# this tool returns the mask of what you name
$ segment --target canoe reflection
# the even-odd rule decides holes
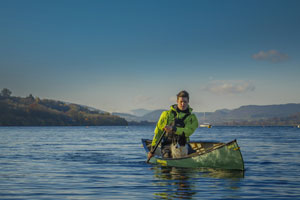
[[[199,192],[201,192],[202,186],[201,181],[208,178],[228,180],[231,182],[237,182],[244,177],[244,171],[220,170],[203,168],[197,169],[184,168],[168,167],[158,166],[154,166],[152,169],[154,173],[155,180],[153,183],[154,186],[158,186],[159,191],[155,192],[154,195],[156,199],[170,199],[174,198],[185,199],[190,199],[194,196]],[[235,184],[229,183],[229,188],[227,189],[234,190],[239,189],[238,184]],[[200,190],[197,184],[201,184]]]

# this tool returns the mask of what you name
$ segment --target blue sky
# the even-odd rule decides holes
[[[145,1],[141,0],[79,1],[0,0],[0,88],[8,88],[17,96],[26,96],[30,94],[42,98],[48,98],[86,105],[111,112],[128,112],[132,109],[142,108],[149,109],[166,109],[175,102],[177,93],[184,88],[191,96],[190,106],[196,111],[213,111],[224,108],[231,109],[244,105],[261,105],[291,103],[300,103],[300,37],[300,11],[300,1],[282,0],[274,0],[224,1],[220,0],[194,1],[159,0]]]

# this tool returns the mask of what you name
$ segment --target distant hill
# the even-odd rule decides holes
[[[144,116],[144,115],[149,113],[150,111],[151,113],[151,110],[143,109],[135,109],[130,111],[134,114],[132,115],[134,115],[139,117]]]
[[[116,115],[124,118],[129,122],[131,122],[131,124],[135,124],[135,122],[139,122],[137,123],[143,122],[147,122],[152,124],[157,122],[158,121],[161,114],[164,110],[153,110],[155,111],[150,111],[150,112],[142,116],[138,116],[126,113],[113,113],[111,114]]]
[[[125,119],[127,120],[125,121],[132,121],[139,122],[142,120],[140,119],[141,117],[134,115],[126,113],[123,113],[113,112],[112,115],[121,117]]]
[[[142,121],[156,122],[158,121],[160,116],[163,111],[166,111],[162,109],[160,110],[155,110],[146,114],[143,116],[141,118]]]
[[[293,114],[286,117],[276,117],[265,119],[258,120],[244,121],[246,120],[226,122],[222,123],[222,125],[235,126],[296,126],[300,124],[300,113],[295,113],[297,114]]]
[[[119,116],[112,115],[106,112],[93,108],[76,104],[53,100],[35,98],[31,95],[25,98],[19,97],[7,96],[0,95],[0,126],[88,126],[117,125],[128,125],[127,121]]]
[[[218,110],[214,112],[206,112],[204,115],[204,112],[194,112],[198,119],[199,123],[209,122],[213,125],[276,125],[291,125],[300,124],[300,118],[299,120],[300,110],[300,104],[282,104],[280,105],[264,105],[262,106],[258,105],[254,105],[242,106],[236,109],[228,110],[230,109],[224,109]],[[147,122],[156,123],[164,110],[155,110],[148,113],[143,116],[138,116],[120,113],[116,115],[124,117],[127,121],[132,122]]]
[[[281,118],[282,120],[298,113],[300,113],[300,104],[283,104],[279,105],[264,105],[262,106],[258,105],[254,105],[242,106],[236,109],[230,110],[218,110],[212,113],[206,113],[206,121],[210,122],[210,123],[218,125],[222,125],[235,122],[238,123],[242,122],[246,124],[247,121],[250,125],[252,121],[263,121],[267,122],[269,120],[273,118]],[[199,117],[199,121],[204,121],[203,117]]]

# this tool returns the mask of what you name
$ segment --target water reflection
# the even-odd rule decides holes
[[[180,199],[192,199],[194,196],[199,196],[199,194],[197,195],[196,194],[206,189],[203,188],[209,186],[204,186],[203,182],[207,182],[207,178],[210,179],[217,179],[226,180],[230,181],[226,185],[228,186],[227,190],[238,190],[240,181],[244,176],[244,172],[242,171],[217,170],[213,169],[204,169],[200,168],[196,169],[182,168],[170,167],[156,166],[152,168],[154,175],[154,181],[152,185],[160,187],[159,191],[154,193],[155,199],[171,199],[175,198]],[[202,184],[199,186],[200,182]]]

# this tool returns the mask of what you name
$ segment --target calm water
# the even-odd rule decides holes
[[[246,169],[245,173],[207,169],[194,169],[164,168],[145,164],[146,156],[144,150],[141,146],[140,138],[152,138],[154,127],[4,127],[0,128],[0,199],[250,199],[254,198],[265,199],[275,199],[300,198],[300,129],[289,127],[215,127],[211,129],[198,129],[191,138],[195,140],[221,141],[226,142],[237,139],[243,155]]]

